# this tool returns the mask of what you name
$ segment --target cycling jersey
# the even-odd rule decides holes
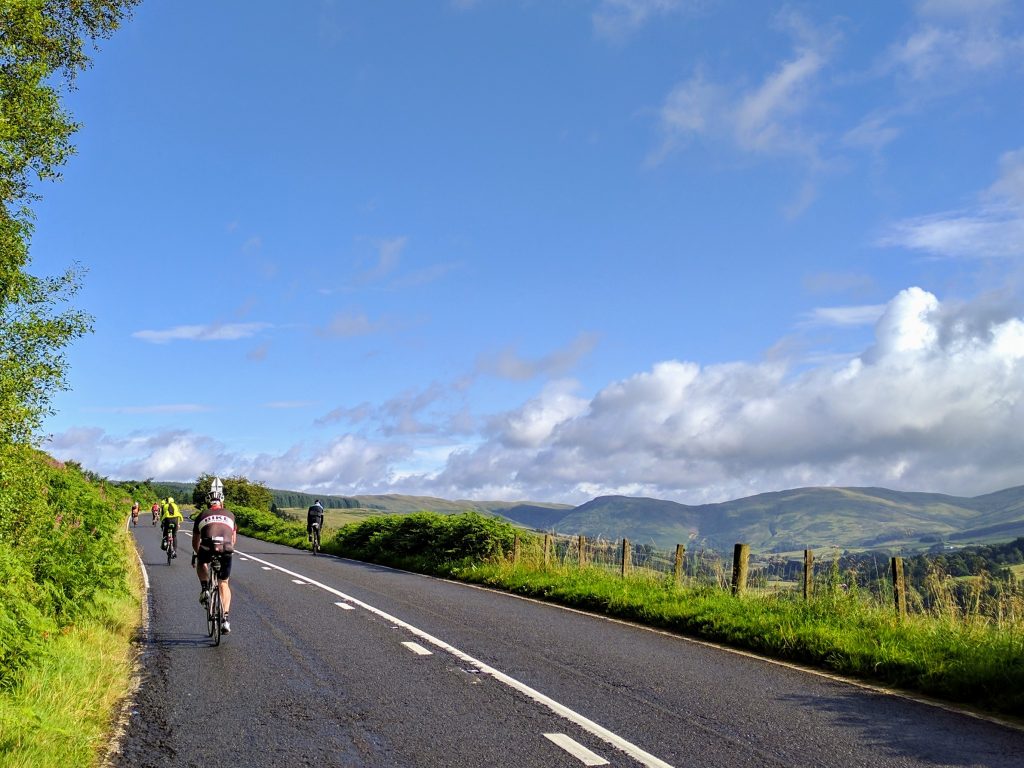
[[[177,504],[175,503],[171,503],[165,507],[161,517],[161,522],[164,523],[175,523],[173,524],[183,523],[184,519]]]
[[[195,520],[193,531],[193,541],[198,542],[197,557],[197,564],[201,566],[209,563],[215,554],[220,553],[221,568],[220,575],[222,580],[229,579],[231,572],[233,547],[237,525],[233,513],[221,508],[204,510]]]

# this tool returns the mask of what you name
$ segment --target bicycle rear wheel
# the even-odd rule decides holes
[[[211,579],[211,588],[207,600],[206,607],[207,629],[209,637],[212,637],[214,633],[214,626],[216,623],[216,615],[214,612],[214,605],[212,596],[215,591],[219,591],[215,583]]]
[[[210,611],[212,618],[212,631],[211,635],[214,646],[218,646],[221,638],[221,626],[223,619],[223,615],[219,588],[219,584],[212,589],[209,602],[211,607]]]
[[[174,549],[173,538],[168,534],[167,541],[166,552],[167,564],[170,565],[174,555]]]

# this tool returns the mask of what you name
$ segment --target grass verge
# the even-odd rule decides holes
[[[17,685],[0,696],[0,768],[84,768],[97,765],[108,749],[113,716],[130,687],[136,651],[132,640],[139,625],[142,584],[134,551],[124,535],[124,557],[134,563],[131,594],[119,589],[100,591],[84,614],[72,625],[66,626],[49,639],[42,654],[19,673]]]

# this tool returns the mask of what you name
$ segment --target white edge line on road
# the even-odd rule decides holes
[[[761,655],[753,651],[732,647],[701,638],[685,635],[604,614],[590,612],[568,606],[473,583],[405,571],[411,575],[427,578],[435,578],[448,583],[495,594],[544,606],[668,637],[678,641],[698,645],[835,682],[851,686],[882,695],[903,699],[951,713],[987,722],[1024,733],[1024,722],[1004,718],[971,708],[966,705],[957,705],[902,690],[887,687],[792,662]]]
[[[608,761],[577,742],[567,735],[559,733],[547,733],[543,735],[551,741],[587,766],[594,766],[609,765]]]
[[[402,642],[402,645],[414,653],[423,656],[432,655],[432,652],[417,643],[409,641]]]
[[[517,691],[628,755],[649,768],[673,768],[671,765],[650,754],[602,726],[523,683],[476,659],[445,642],[387,613],[327,585],[251,555],[245,555],[252,560],[269,566],[287,575],[297,578],[301,577],[307,582],[362,608],[408,631],[434,647],[438,648],[475,667],[481,672]]]

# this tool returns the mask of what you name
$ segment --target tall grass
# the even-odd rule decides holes
[[[140,601],[137,565],[125,526],[129,501],[103,482],[94,483],[74,466],[65,467],[33,449],[0,446],[0,766],[93,766],[105,744],[115,703],[128,689],[132,651],[130,639],[138,623]]]

